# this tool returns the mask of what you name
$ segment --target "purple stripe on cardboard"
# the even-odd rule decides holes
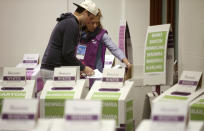
[[[2,119],[5,120],[34,120],[34,114],[9,114],[5,113],[3,114],[2,115]]]
[[[66,120],[73,121],[79,121],[84,120],[82,121],[90,120],[94,120],[94,121],[99,119],[100,118],[96,115],[67,115],[66,118]]]
[[[197,86],[198,85],[198,81],[194,81],[186,80],[179,80],[179,85],[184,85]]]
[[[34,68],[26,68],[26,70],[30,70],[28,71],[33,70],[34,70]]]
[[[153,121],[167,122],[180,122],[184,121],[184,116],[175,116],[161,115],[156,115],[154,116],[153,117]]]
[[[173,95],[186,96],[190,95],[192,93],[188,92],[183,92],[175,91],[171,93]]]
[[[53,87],[52,90],[73,90],[73,87]]]
[[[101,91],[105,91],[116,92],[120,91],[120,89],[116,88],[101,88],[97,90]]]
[[[3,80],[6,81],[21,81],[25,80],[25,76],[3,76]]]
[[[101,80],[104,82],[123,82],[124,79],[122,78],[113,78],[109,77],[111,78],[107,77],[105,77]]]
[[[25,88],[21,87],[2,87],[1,90],[23,90]]]
[[[112,64],[112,61],[105,61],[105,64],[110,64],[108,65]]]
[[[75,77],[71,76],[55,76],[54,79],[54,81],[71,81],[75,80]]]
[[[39,61],[35,60],[23,60],[23,63],[37,63]]]

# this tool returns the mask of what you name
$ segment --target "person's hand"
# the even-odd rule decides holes
[[[88,76],[90,76],[94,75],[94,73],[93,69],[89,68],[91,67],[85,66],[85,68],[83,72]]]
[[[131,69],[132,68],[132,64],[130,64],[129,61],[126,65],[128,69]]]
[[[124,58],[122,61],[126,64],[127,68],[127,69],[131,69],[132,65],[133,64],[130,64],[127,58]]]

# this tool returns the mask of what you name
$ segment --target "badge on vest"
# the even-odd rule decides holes
[[[85,55],[87,46],[85,45],[79,44],[77,47],[77,51],[76,56],[79,60],[83,60]]]

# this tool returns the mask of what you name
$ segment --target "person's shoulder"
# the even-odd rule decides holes
[[[108,34],[107,30],[106,33],[105,31],[102,37],[102,39],[106,39],[110,37]]]
[[[58,23],[59,25],[70,24],[77,25],[78,23],[75,17],[72,13],[68,13],[63,17],[62,17],[60,21]],[[60,19],[60,18],[59,17],[59,19]]]
[[[61,20],[61,24],[72,24],[73,26],[78,25],[74,17],[70,17],[68,18],[67,18],[62,21]]]

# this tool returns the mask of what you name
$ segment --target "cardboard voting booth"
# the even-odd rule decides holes
[[[159,95],[165,90],[169,88],[173,85],[175,81],[174,77],[176,73],[174,73],[174,66],[175,68],[174,59],[174,42],[172,33],[170,30],[170,24],[165,24],[163,25],[149,26],[147,30],[145,43],[144,58],[144,69],[143,67],[144,74],[143,85],[152,85],[156,87],[151,92],[147,94],[147,98],[148,98],[150,102],[149,103],[151,104],[153,99],[157,97]],[[156,95],[153,94],[156,93]]]
[[[43,118],[62,118],[64,113],[64,105],[65,100],[70,99],[84,99],[88,91],[88,88],[85,88],[86,82],[86,80],[80,80],[79,77],[79,67],[64,67],[62,68],[55,68],[54,72],[54,76],[53,80],[49,80],[46,82],[40,97],[40,117]]]
[[[6,98],[24,98],[28,99],[29,98],[33,98],[34,96],[34,89],[35,81],[33,80],[26,80],[26,72],[25,68],[19,68],[9,67],[5,67],[3,71],[3,80],[0,80],[0,111],[1,113],[2,104],[2,100]]]
[[[14,130],[16,131],[20,130],[33,131],[48,131],[51,125],[51,121],[47,120],[37,119],[38,101],[37,99],[13,99],[9,98],[11,99],[4,99],[3,104],[2,114],[0,120],[0,130],[10,131]]]
[[[167,130],[171,131],[172,130],[177,131],[181,131],[188,130],[189,126],[189,104],[194,100],[204,93],[204,89],[199,89],[200,81],[202,74],[201,72],[185,71],[184,70],[178,82],[178,83],[159,96],[153,100],[152,115],[151,114],[152,120],[151,125],[151,129],[160,130]],[[192,112],[194,111],[196,110],[192,110]]]
[[[101,110],[102,105],[101,101],[82,100],[81,100],[67,100],[65,104],[64,118],[66,123],[63,127],[67,128],[68,130],[71,126],[71,130],[88,130],[86,131],[93,130],[99,130],[101,125]]]
[[[181,75],[180,79],[177,84],[176,84],[165,92],[156,98],[155,101],[187,101],[188,103],[190,102],[202,94],[204,91],[201,87],[201,89],[199,89],[199,85],[201,78],[202,73],[200,72],[187,71],[183,71],[182,75]]]
[[[39,54],[24,54],[22,62],[16,65],[18,66],[15,67],[26,68],[26,79],[29,80],[34,80],[36,81],[35,88],[35,95],[37,98],[37,93],[41,90],[42,90],[44,83],[43,85],[43,81],[39,74],[40,74],[40,70],[39,57],[40,57]]]
[[[194,127],[198,130],[203,130],[203,125],[204,123],[200,121],[194,122],[189,121],[189,105],[191,101],[192,101],[204,93],[203,89],[196,90],[199,84],[198,85],[202,73],[200,72],[184,71],[182,74],[178,84],[177,84],[169,89],[161,95],[154,99],[152,105],[151,118],[152,119],[147,121],[143,121],[138,128],[137,131],[150,130],[148,131],[154,130],[161,131],[165,130],[166,131],[180,131],[195,130]]]
[[[163,131],[163,130],[170,131],[174,130],[175,131],[185,131],[187,127],[189,121],[188,120],[188,102],[186,101],[156,101],[158,102],[153,101],[153,105],[151,113],[151,128],[152,130]]]
[[[32,100],[30,99],[4,99],[0,122],[0,130],[22,130],[31,129],[35,127],[35,123],[37,118],[37,109],[38,101],[33,99]]]
[[[102,112],[102,119],[115,119],[118,128],[124,126],[127,131],[132,131],[134,127],[134,123],[133,120],[134,116],[133,111],[134,104],[133,99],[134,95],[133,88],[133,82],[128,81],[124,82],[124,68],[120,69],[104,69],[103,76],[103,80],[101,81],[96,81],[93,85],[86,98],[86,100],[99,100],[103,101]]]
[[[102,104],[101,101],[81,100],[67,100],[65,105],[66,107],[65,108],[64,119],[56,119],[53,121],[53,125],[51,129],[51,131],[65,131],[63,130],[72,131],[88,131],[92,130],[97,131],[115,131],[115,121],[113,120],[101,120],[101,109]]]

